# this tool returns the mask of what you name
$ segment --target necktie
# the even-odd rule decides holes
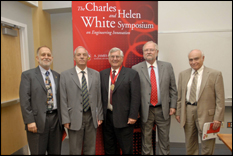
[[[151,85],[151,94],[150,103],[154,106],[158,103],[157,90],[157,84],[155,74],[153,67],[152,65],[151,68],[151,73],[150,77]]]
[[[49,78],[49,76],[50,72],[48,71],[44,74],[46,75],[45,82],[47,90],[47,103],[48,109],[49,111],[53,109],[53,98],[52,87],[51,82]]]
[[[113,91],[110,86],[110,104],[112,104],[112,95]],[[114,81],[116,71],[114,70],[113,69],[112,78]],[[111,84],[112,86],[112,81]],[[114,85],[115,85],[115,84],[114,83]]]
[[[84,75],[85,73],[85,71],[81,71],[82,75],[83,73],[82,78],[82,99],[83,97],[82,101],[84,113],[85,112],[89,109],[90,106],[89,105],[89,98],[87,86],[86,79]]]
[[[197,85],[198,73],[196,70],[194,73],[194,77],[192,82],[190,94],[189,101],[192,105],[195,101],[196,103],[196,89]]]

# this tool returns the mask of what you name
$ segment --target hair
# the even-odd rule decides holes
[[[205,56],[203,51],[202,51],[198,49],[194,49],[192,50],[187,54],[189,55],[192,51],[196,50],[201,52],[203,58],[203,56]]]
[[[112,48],[109,52],[108,57],[109,57],[111,53],[118,51],[120,51],[120,56],[124,57],[123,51],[120,49],[116,47]]]
[[[40,49],[46,47],[44,48],[48,48],[51,52],[52,53],[51,49],[47,46],[40,46],[37,50],[37,56],[39,53]]]
[[[149,42],[146,42],[143,46],[142,50],[144,51],[144,49],[145,45],[149,43],[153,43],[155,45],[155,49],[158,50],[159,50],[158,46],[155,42],[151,41],[147,41]]]
[[[89,55],[88,51],[82,46],[78,46],[74,51],[74,56],[75,56],[78,49],[81,48],[85,49],[86,53]]]

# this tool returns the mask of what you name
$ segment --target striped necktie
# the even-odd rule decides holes
[[[196,102],[196,91],[197,85],[198,73],[196,70],[194,73],[194,77],[192,82],[191,89],[190,93],[189,102],[192,104]]]
[[[83,73],[82,78],[82,99],[83,97],[82,101],[84,113],[85,112],[89,109],[90,106],[89,105],[89,97],[88,92],[86,79],[84,73],[85,75],[85,71],[81,71],[82,75]]]

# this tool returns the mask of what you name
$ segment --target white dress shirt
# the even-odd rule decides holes
[[[53,103],[54,101],[53,106],[53,110],[57,109],[57,105],[56,94],[56,87],[53,75],[50,69],[48,70],[50,74],[49,73],[49,78],[51,82],[52,87],[53,99]],[[46,70],[39,65],[40,70],[44,81],[45,86],[46,85],[45,81],[46,75],[44,74],[48,71]]]
[[[108,104],[107,109],[111,110],[112,112],[113,108],[112,104],[110,104],[110,96],[111,82],[111,76],[109,76],[109,82],[108,95]],[[115,84],[116,84],[117,79],[119,75],[116,74],[118,74],[120,68],[119,68],[115,70],[115,72],[116,70],[115,75],[117,75],[116,82],[115,80]],[[112,73],[114,70],[112,67],[111,69]]]
[[[79,79],[80,85],[82,88],[82,76],[83,74],[81,72],[82,70],[76,65],[75,67],[76,71],[77,74]],[[88,75],[87,68],[86,68],[82,71],[86,71],[85,72],[84,77],[85,75],[87,86],[87,88],[89,91],[88,86]]]
[[[158,104],[157,102],[156,106],[161,105],[160,89],[159,83],[159,79],[158,68],[157,61],[154,62],[153,65],[150,64],[146,61],[148,71],[149,75],[149,79],[150,78],[151,72],[151,67],[149,66],[153,66],[153,70],[154,68],[156,78],[157,90]],[[150,105],[152,105],[151,103]]]

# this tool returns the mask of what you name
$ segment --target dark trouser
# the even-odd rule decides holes
[[[47,150],[47,152],[48,154],[53,155],[61,155],[62,134],[62,131],[59,125],[58,116],[57,112],[50,114],[46,114],[46,122],[45,129],[43,133],[34,133],[27,131],[27,137],[31,155],[45,155]]]
[[[107,114],[106,121],[103,121],[107,123],[103,123],[103,130],[104,144],[105,154],[119,154],[119,149],[118,151],[117,143],[118,143],[122,151],[122,154],[133,154],[133,133],[134,125],[129,125],[128,127],[120,128],[115,128],[113,124],[113,116],[111,111],[109,110],[108,109]]]

